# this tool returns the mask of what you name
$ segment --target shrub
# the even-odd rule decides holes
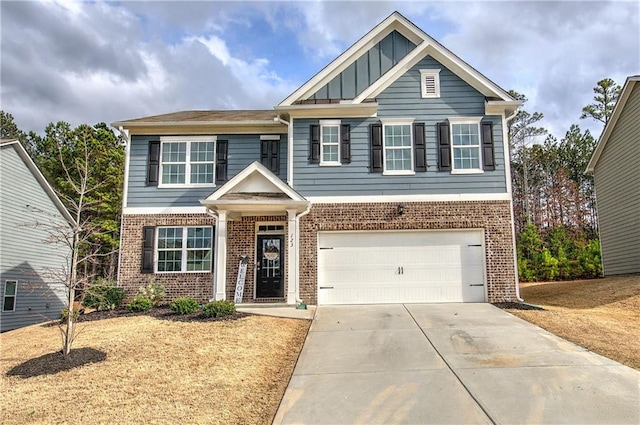
[[[120,306],[127,295],[123,289],[116,287],[116,283],[112,281],[102,280],[98,280],[89,286],[86,292],[83,302],[83,306],[97,309],[98,311],[105,310],[112,310]]]
[[[149,283],[146,287],[141,287],[139,290],[139,294],[151,300],[153,305],[156,306],[160,304],[165,296],[165,289],[163,285],[155,282],[152,278]]]
[[[152,303],[151,299],[140,294],[137,294],[133,299],[127,306],[127,309],[132,312],[142,312],[147,311],[152,308]]]
[[[66,322],[67,319],[69,315],[69,310],[64,308],[61,312],[60,318],[60,322],[62,323]],[[79,309],[73,308],[72,310],[73,314],[73,318],[72,316],[73,321],[77,321],[79,318],[81,313]]]
[[[175,299],[170,305],[171,310],[178,314],[188,314],[195,313],[199,307],[199,303],[194,298],[190,297],[181,297]]]
[[[218,301],[210,302],[203,306],[202,313],[204,317],[222,317],[236,313],[236,307],[234,303],[230,301],[226,300],[220,300]]]

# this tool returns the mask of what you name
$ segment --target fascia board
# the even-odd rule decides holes
[[[615,106],[610,120],[605,127],[585,171],[587,173],[593,173],[596,165],[622,112],[622,111],[632,92],[636,82],[640,81],[640,76],[632,76],[627,78],[624,85],[620,96]]]
[[[375,117],[377,114],[378,102],[371,102],[360,104],[327,104],[305,105],[277,106],[276,111],[288,114],[291,118],[328,118],[338,116],[341,118],[362,118]]]

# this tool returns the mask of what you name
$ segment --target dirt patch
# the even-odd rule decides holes
[[[6,374],[8,376],[18,376],[24,378],[53,374],[90,364],[104,361],[107,357],[106,353],[89,347],[77,349],[72,349],[68,356],[64,356],[61,351],[50,353],[30,359],[11,368]]]
[[[508,311],[563,338],[590,350],[636,369],[640,370],[640,293],[640,275],[610,277],[599,279],[568,282],[526,283],[521,284],[521,295],[525,301],[543,307],[542,311],[531,310],[525,311],[516,309]]]
[[[36,369],[43,370],[42,359],[53,359],[60,348],[59,330],[55,327],[33,326],[3,333],[0,337],[1,346],[0,365],[3,393],[1,416],[4,424],[44,423],[74,423],[79,422],[121,424],[140,423],[173,424],[177,423],[204,424],[240,423],[247,424],[270,424],[288,383],[310,325],[309,321],[260,316],[236,316],[229,320],[207,321],[175,321],[147,315],[126,315],[79,322],[75,348],[80,353],[105,353],[101,361],[86,362],[68,370],[61,369],[52,374],[37,374],[24,369],[26,364],[37,365]]]

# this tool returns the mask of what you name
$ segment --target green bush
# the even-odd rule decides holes
[[[230,301],[226,300],[220,300],[218,301],[210,302],[203,306],[202,311],[202,315],[205,317],[222,317],[236,313],[236,307],[234,303]]]
[[[171,310],[178,314],[188,314],[195,313],[199,309],[199,305],[198,301],[191,297],[181,297],[174,300],[170,305]]]
[[[132,312],[143,312],[147,311],[151,309],[153,305],[151,299],[142,295],[138,294],[133,299],[127,306],[127,309]]]
[[[139,294],[151,300],[153,305],[156,306],[161,303],[165,296],[165,289],[163,285],[155,282],[152,278],[149,283],[146,287],[141,287],[139,290]]]
[[[125,291],[121,288],[116,287],[116,283],[112,281],[102,280],[98,280],[88,287],[84,297],[83,304],[85,307],[94,308],[99,311],[104,310],[112,310],[120,306],[123,302],[126,296]]]

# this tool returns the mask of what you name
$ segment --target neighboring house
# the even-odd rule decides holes
[[[627,78],[611,117],[604,129],[586,170],[594,175],[603,268],[604,275],[610,275],[640,273],[640,74]]]
[[[59,273],[67,267],[70,256],[70,249],[64,244],[48,243],[54,226],[65,226],[74,221],[51,187],[22,146],[17,140],[0,140],[0,296],[2,296],[2,308],[0,312],[0,331],[5,331],[59,317],[66,304],[66,288]]]
[[[395,12],[272,110],[250,111],[188,111],[112,123],[128,135],[119,282],[130,294],[151,280],[164,284],[170,297],[190,295],[202,299],[233,299],[242,257],[249,261],[242,302],[274,302],[324,304],[422,302],[487,302],[514,301],[518,299],[506,122],[521,103],[399,14]]]

